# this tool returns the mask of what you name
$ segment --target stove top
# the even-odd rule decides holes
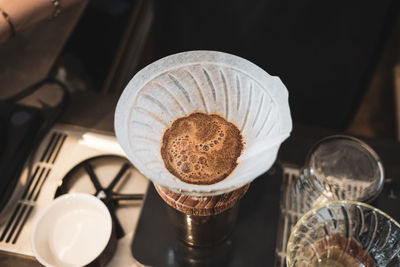
[[[208,250],[194,251],[168,238],[172,235],[165,217],[164,205],[152,187],[148,187],[148,180],[144,177],[125,159],[124,154],[113,134],[64,124],[58,124],[53,127],[40,144],[35,153],[25,163],[21,174],[16,181],[14,190],[8,189],[9,195],[8,200],[0,212],[0,251],[11,255],[32,256],[29,239],[32,221],[43,208],[57,196],[72,191],[85,192],[106,198],[121,228],[120,237],[116,253],[107,266],[139,266],[133,256],[143,263],[157,263],[161,266],[170,266],[180,260],[202,262],[205,255],[220,264],[220,259]],[[285,206],[288,202],[287,187],[298,174],[298,166],[283,166],[283,170],[265,174],[275,179],[260,179],[256,181],[267,186],[256,186],[243,200],[241,212],[245,215],[239,219],[237,231],[233,236],[232,243],[222,244],[217,252],[228,253],[230,257],[255,259],[249,254],[237,253],[233,256],[232,251],[236,251],[243,244],[234,240],[238,237],[250,246],[255,243],[263,244],[259,248],[268,246],[268,250],[255,250],[267,264],[274,262],[274,266],[285,266],[285,255],[284,251],[290,230],[298,215],[289,207]],[[385,179],[385,186],[379,198],[374,201],[373,205],[388,213],[396,219],[400,221],[400,213],[397,207],[400,196],[400,179]],[[247,204],[269,197],[268,205],[274,203],[271,207],[280,208],[280,213],[273,218],[259,215],[254,209],[246,208]],[[278,185],[263,184],[282,180],[281,192]],[[257,226],[264,231],[273,231],[268,234],[260,235]],[[227,266],[235,266],[235,261],[223,262]],[[144,203],[140,200],[148,191],[148,196]],[[264,214],[267,210],[260,206],[258,211]],[[265,189],[270,190],[268,194],[262,194]],[[17,120],[25,117],[18,114]],[[255,233],[248,233],[248,228]],[[3,150],[1,156],[8,150]]]
[[[32,222],[39,212],[57,196],[69,192],[84,192],[94,194],[103,199],[109,208],[119,228],[119,236],[125,244],[127,239],[132,239],[141,208],[142,200],[148,185],[148,180],[135,169],[126,158],[116,139],[112,134],[63,124],[56,124],[43,140],[36,151],[27,161],[12,193],[0,214],[0,251],[8,252],[26,256],[32,256],[29,238]],[[130,261],[130,265],[135,264],[130,252],[123,256]],[[112,259],[109,266],[118,266],[118,264],[111,265],[116,261]],[[116,252],[121,258],[121,252]]]

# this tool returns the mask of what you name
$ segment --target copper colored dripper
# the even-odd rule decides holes
[[[155,187],[159,195],[167,204],[167,209],[169,218],[179,239],[190,246],[201,247],[213,246],[225,240],[232,232],[237,218],[239,201],[247,191],[250,185],[248,184],[233,191],[219,195],[203,197],[195,197],[173,192],[164,187],[157,185]]]

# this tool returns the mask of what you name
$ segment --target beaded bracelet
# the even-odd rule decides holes
[[[58,16],[61,12],[60,1],[58,0],[51,0],[52,4],[54,7],[54,11],[52,17],[54,18]]]
[[[15,30],[15,29],[8,14],[4,10],[0,8],[0,12],[4,18],[7,22],[9,26],[11,34],[11,36],[15,36],[16,35]]]

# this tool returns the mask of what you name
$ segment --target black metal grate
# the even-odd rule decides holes
[[[117,236],[119,238],[123,237],[125,233],[117,216],[116,215],[116,209],[119,205],[120,201],[134,201],[143,199],[143,194],[127,194],[119,193],[114,191],[117,184],[122,180],[127,179],[131,175],[125,175],[133,167],[129,161],[122,157],[114,155],[102,155],[84,160],[73,168],[66,174],[56,192],[55,197],[57,197],[68,192],[75,181],[77,172],[82,169],[87,173],[91,183],[95,189],[94,195],[104,202],[109,210],[115,225]],[[102,185],[98,176],[96,175],[95,166],[99,164],[104,166],[105,162],[116,164],[117,163],[119,167],[119,171],[113,175],[110,183],[106,186]]]

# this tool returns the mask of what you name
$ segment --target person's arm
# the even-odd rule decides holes
[[[32,25],[36,24],[38,22],[52,17],[59,12],[71,5],[81,0],[77,0],[15,0],[0,0],[0,44],[12,36],[12,27],[16,34],[22,30],[27,28]],[[8,15],[8,22],[6,18]],[[12,26],[9,25],[11,22]]]

